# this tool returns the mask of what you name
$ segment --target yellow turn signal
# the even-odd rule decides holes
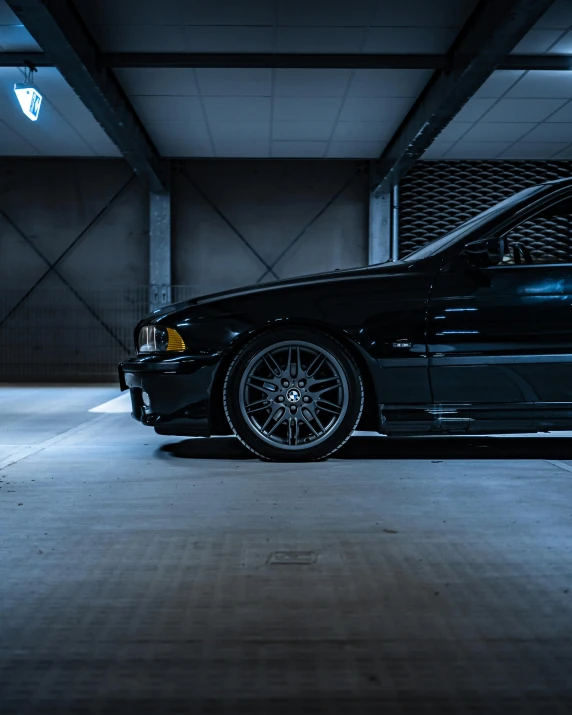
[[[168,336],[168,340],[167,351],[186,351],[186,345],[183,339],[180,335],[176,330],[171,328],[167,328]]]

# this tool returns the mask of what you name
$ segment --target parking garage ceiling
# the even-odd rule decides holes
[[[381,156],[433,75],[434,69],[255,67],[123,67],[113,70],[137,116],[161,157],[355,158],[372,160]],[[218,53],[411,56],[435,56],[435,65],[445,56],[478,3],[474,0],[336,0],[219,1],[145,0],[76,0],[75,4],[101,53]],[[425,151],[424,159],[572,159],[572,71],[555,70],[498,69],[485,82]],[[0,155],[117,157],[122,154],[55,67],[40,67],[34,81],[44,96],[41,121],[32,123],[23,118],[12,90],[13,82],[22,81],[20,68],[0,66]],[[513,49],[512,56],[562,56],[572,53],[572,2],[556,0]],[[0,0],[0,53],[38,53],[43,51],[6,3]]]

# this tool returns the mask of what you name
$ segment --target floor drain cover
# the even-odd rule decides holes
[[[269,565],[306,565],[315,563],[317,560],[317,556],[316,552],[310,551],[277,551],[270,554],[268,561]]]

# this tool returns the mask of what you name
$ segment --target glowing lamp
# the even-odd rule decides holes
[[[32,84],[28,83],[16,83],[14,86],[14,91],[24,114],[32,121],[37,121],[39,114],[42,100],[42,96]]]

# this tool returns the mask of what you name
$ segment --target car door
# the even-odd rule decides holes
[[[443,269],[436,278],[429,302],[427,329],[430,378],[436,407],[443,410],[444,419],[457,420],[459,429],[481,431],[485,425],[508,431],[568,426],[572,406],[572,263],[525,265],[499,265],[482,269],[471,269],[461,260]]]

